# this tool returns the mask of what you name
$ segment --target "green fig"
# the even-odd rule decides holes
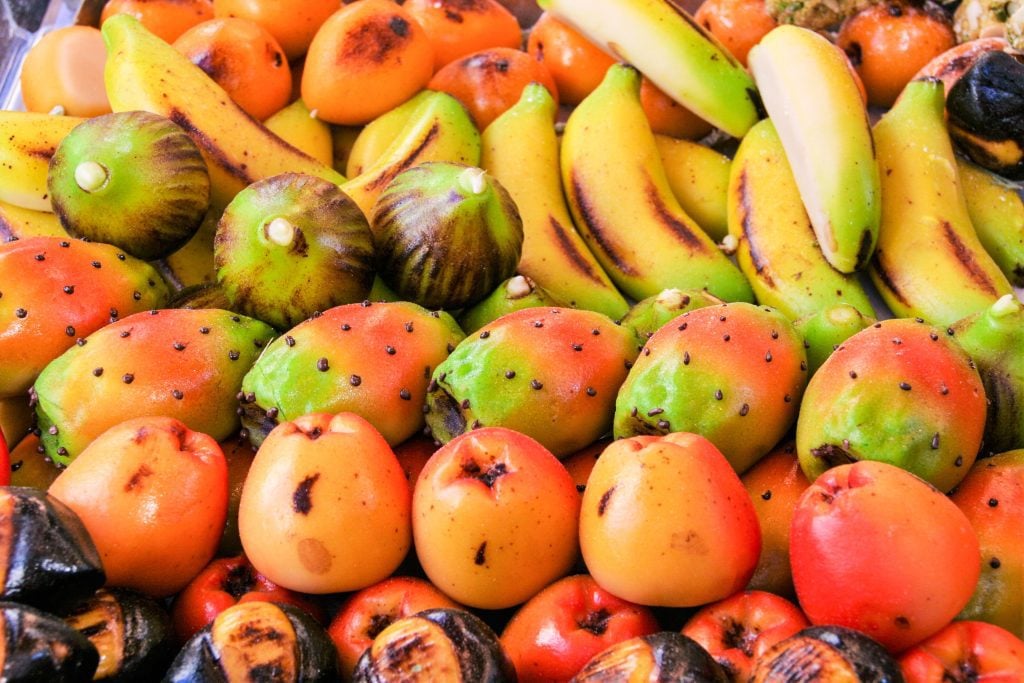
[[[371,213],[374,234],[377,238],[378,270],[385,283],[405,298],[428,308],[460,309],[481,301],[503,281],[514,274],[521,256],[523,237],[522,221],[515,203],[499,182],[480,168],[447,162],[425,162],[403,171],[390,182],[376,202]]]
[[[668,288],[653,296],[645,298],[632,306],[620,322],[622,326],[632,331],[637,340],[638,348],[642,348],[649,338],[661,327],[678,316],[688,311],[716,304],[721,304],[725,302],[705,290],[684,290]]]
[[[304,174],[284,173],[255,182],[242,191],[229,203],[218,224],[214,244],[214,256],[217,280],[235,310],[263,321],[279,329],[287,329],[317,312],[336,306],[365,300],[373,284],[373,241],[368,222],[358,206],[334,184],[324,179]]]
[[[187,242],[199,228],[210,202],[210,181],[207,166],[197,146],[183,129],[165,117],[142,111],[113,113],[89,119],[78,125],[62,140],[50,162],[48,185],[55,212],[66,231],[73,236],[114,245],[143,260],[152,260],[169,255]]]
[[[840,303],[825,308],[813,314],[801,318],[794,322],[794,326],[804,339],[809,372],[812,376],[838,346],[855,334],[876,322],[874,318],[866,316],[854,306],[846,303]]]

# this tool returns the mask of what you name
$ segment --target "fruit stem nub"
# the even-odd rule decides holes
[[[290,246],[293,241],[295,234],[295,227],[288,219],[281,217],[277,217],[267,223],[265,227],[267,238],[275,244],[282,246]]]
[[[96,161],[85,161],[78,164],[75,169],[74,176],[77,184],[84,192],[91,193],[100,189],[105,185],[109,177],[107,169]]]
[[[508,281],[506,288],[506,292],[509,298],[515,300],[529,295],[533,290],[533,284],[529,279],[521,275],[516,275]]]
[[[475,195],[483,193],[487,186],[486,179],[486,171],[478,167],[469,167],[459,175],[458,183],[460,187],[469,193]]]

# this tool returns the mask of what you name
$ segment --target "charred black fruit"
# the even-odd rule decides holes
[[[977,164],[1011,179],[1018,180],[1024,179],[1024,65],[1010,54],[1002,51],[991,51],[982,56],[950,89],[947,99],[948,122],[950,134],[957,144]]]
[[[55,211],[65,229],[74,236],[115,245],[140,259],[151,260],[166,256],[185,244],[199,228],[210,202],[210,183],[207,166],[196,145],[184,130],[165,117],[142,111],[114,113],[89,119],[76,127],[62,140],[50,162],[48,185]]]
[[[487,296],[503,281],[514,274],[520,260],[523,238],[523,226],[517,207],[506,190],[482,169],[448,162],[425,162],[402,172],[388,185],[373,207],[371,220],[377,245],[379,274],[386,284],[407,299],[428,308],[458,309],[474,304]]]
[[[368,222],[359,207],[333,183],[310,175],[285,173],[252,183],[232,200],[219,221],[214,241],[214,255],[217,281],[231,304],[231,309],[264,321],[280,329],[287,329],[315,313],[334,306],[362,301],[369,294],[373,281],[374,246]]]
[[[103,585],[105,576],[97,550],[77,514],[61,502],[43,491],[31,488],[7,486],[0,488],[0,554],[5,560],[0,566],[1,599],[47,607],[61,600],[75,599],[90,594]]]
[[[595,683],[607,681],[630,681],[639,675],[645,680],[670,681],[677,683],[727,683],[729,679],[725,672],[709,653],[694,640],[675,631],[664,631],[623,641],[604,650],[589,661],[573,679],[573,683]]]
[[[62,609],[59,614],[67,624],[87,638],[100,654],[100,661],[93,680],[115,683],[158,680],[175,654],[171,621],[166,610],[152,598],[129,590],[112,588],[99,590],[92,596]]]
[[[0,680],[12,683],[43,681],[50,683],[72,683],[91,680],[97,668],[99,657],[97,650],[87,638],[56,616],[25,605],[8,602],[0,602]]]
[[[903,683],[904,679],[899,666],[882,645],[866,635],[854,630],[837,626],[814,626],[802,630],[789,638],[778,643],[757,659],[750,681],[754,683],[816,683],[835,680],[858,681],[862,683]]]
[[[502,683],[516,680],[515,672],[494,631],[478,617],[466,610],[437,607],[393,622],[376,636],[372,644],[358,660],[353,676],[354,683],[424,682],[441,681],[473,683]]]
[[[234,605],[218,615],[211,624],[193,636],[177,655],[163,679],[165,683],[220,683],[224,681],[264,681],[304,683],[332,683],[340,678],[337,650],[324,629],[310,616],[303,611],[290,605],[265,602],[246,602]]]

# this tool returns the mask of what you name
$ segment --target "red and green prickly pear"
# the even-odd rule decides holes
[[[650,337],[616,398],[614,431],[616,438],[648,434],[660,435],[676,432],[695,432],[712,441],[723,453],[737,472],[743,472],[768,452],[784,437],[794,422],[807,379],[806,359],[803,342],[790,321],[777,310],[740,301],[692,310],[666,324]]]
[[[435,371],[427,396],[427,424],[436,440],[445,443],[467,431],[483,426],[511,428],[535,439],[560,458],[568,455],[601,437],[611,426],[615,395],[637,353],[633,335],[601,313],[558,307],[522,309],[502,316],[462,342]]]
[[[59,464],[67,464],[103,431],[130,418],[158,415],[177,418],[192,428],[221,441],[238,429],[237,396],[245,374],[274,335],[273,329],[260,321],[220,309],[164,309],[137,313],[104,326],[46,366],[32,388],[42,442],[48,456]]]
[[[900,318],[881,321],[850,337],[833,352],[810,381],[801,403],[796,434],[798,456],[807,479],[813,480],[832,466],[863,460],[880,461],[906,469],[947,493],[967,474],[979,451],[986,417],[986,397],[980,376],[965,352],[953,340],[950,333],[916,319]]]
[[[35,237],[0,245],[0,322],[0,356],[0,397],[24,394],[46,365],[81,339],[118,317],[165,305],[169,296],[168,286],[151,265],[128,255],[116,247],[100,243],[89,243],[67,237]]]
[[[334,307],[295,326],[272,343],[245,377],[242,386],[242,421],[254,445],[258,445],[276,424],[312,413],[354,412],[369,421],[393,447],[423,428],[423,403],[431,373],[465,336],[452,317],[445,312],[432,312],[412,302],[361,303]]]
[[[981,573],[973,595],[956,619],[985,621],[1004,628],[1024,639],[1024,450],[1016,449],[977,461],[951,495],[952,500],[966,514],[978,536],[982,555]]]
[[[631,307],[621,321],[621,325],[632,331],[637,339],[638,349],[642,349],[650,337],[661,327],[685,312],[708,306],[725,303],[724,301],[704,290],[683,290],[670,288],[638,302]]]
[[[988,308],[956,322],[952,327],[954,338],[973,360],[981,377],[989,404],[983,440],[986,453],[997,453],[1024,447],[1024,305],[1011,295],[1005,295]]]

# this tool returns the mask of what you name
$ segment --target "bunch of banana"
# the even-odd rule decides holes
[[[52,212],[25,208],[8,202],[0,201],[0,243],[18,239],[24,239],[35,236],[66,236],[67,234],[56,215]]]
[[[76,117],[16,111],[0,111],[0,166],[0,201],[22,208],[48,212],[53,212],[47,186],[49,162],[61,140],[84,119]]]
[[[235,105],[225,91],[202,71],[166,42],[152,34],[135,18],[126,14],[117,14],[104,22],[101,29],[108,50],[104,76],[109,100],[114,111],[144,110],[165,116],[186,130],[198,146],[208,165],[211,183],[211,200],[213,205],[223,207],[242,189],[254,181],[288,171],[315,175],[337,183],[344,182],[344,177],[332,168],[293,147]]]
[[[656,133],[655,138],[658,151],[667,175],[669,186],[686,213],[692,217],[706,234],[718,243],[728,234],[726,197],[731,165],[731,158],[706,146],[689,140],[674,138]]]
[[[575,229],[564,198],[559,169],[559,144],[553,124],[558,105],[543,85],[534,82],[525,88],[518,103],[497,118],[483,131],[481,166],[496,178],[516,203],[523,222],[524,239],[518,272],[538,283],[540,287],[567,305],[600,312],[614,319],[620,319],[628,310],[628,304],[612,283]]]
[[[1011,292],[1011,284],[983,248],[973,228],[958,178],[956,161],[944,119],[944,87],[939,80],[928,79],[909,82],[894,107],[887,112],[873,128],[882,179],[882,223],[877,249],[870,268],[871,278],[889,308],[899,317],[920,317],[936,325],[946,325],[991,306],[1001,296]]]
[[[759,302],[775,307],[792,320],[809,316],[842,303],[852,305],[861,315],[874,317],[875,313],[868,297],[855,274],[843,274],[831,267],[821,252],[773,121],[765,119],[756,124],[741,141],[733,161],[728,193],[728,216],[729,232],[737,241],[737,263],[750,282]]]
[[[334,144],[330,125],[316,116],[300,98],[275,113],[264,121],[264,126],[283,140],[327,166],[333,166],[334,156]]]
[[[704,289],[727,301],[753,301],[753,293],[744,275],[682,209],[670,189],[654,138],[639,98],[640,74],[634,67],[618,63],[610,67],[602,83],[570,114],[564,129],[561,153],[562,180],[575,224],[608,275],[623,292],[638,301],[668,288]]]
[[[395,176],[414,165],[429,161],[444,161],[477,166],[480,159],[480,134],[463,105],[449,94],[439,91],[429,91],[422,95],[412,111],[405,117],[399,133],[371,164],[355,177],[342,184],[341,189],[352,198],[368,217],[377,198]],[[395,116],[391,121],[398,122],[402,119]]]
[[[1024,202],[1017,188],[1000,177],[970,162],[957,157],[958,172],[971,222],[982,245],[1014,286],[1024,287]]]
[[[359,132],[353,143],[346,160],[346,175],[350,178],[356,178],[377,161],[394,141],[402,135],[407,123],[415,111],[430,95],[430,90],[422,90],[415,95],[391,110],[382,114],[360,128]]]
[[[748,61],[767,113],[774,122],[823,254],[833,267],[844,273],[854,272],[866,265],[876,244],[880,218],[880,183],[866,107],[846,58],[838,47],[814,31],[793,25],[781,25],[769,32],[749,53]]]
[[[573,27],[615,58],[633,65],[670,97],[733,137],[742,137],[759,118],[758,104],[753,81],[741,64],[676,2],[669,0],[539,0],[541,7]]]

